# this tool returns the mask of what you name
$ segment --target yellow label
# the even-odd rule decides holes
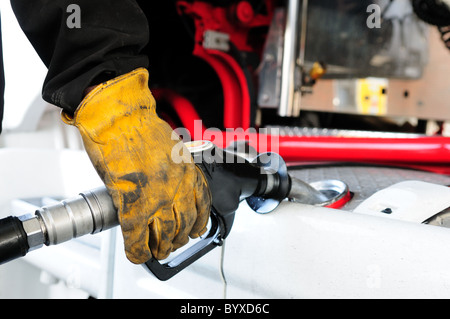
[[[385,115],[387,112],[387,96],[388,80],[380,78],[368,78],[364,79],[359,79],[357,82],[357,104],[359,114],[376,115]]]

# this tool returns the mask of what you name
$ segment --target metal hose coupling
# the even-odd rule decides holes
[[[10,217],[0,220],[0,264],[25,256],[29,252],[40,248],[44,245],[55,245],[89,234],[94,234],[111,228],[119,225],[117,212],[114,207],[112,199],[108,193],[106,187],[100,187],[81,193],[76,197],[69,199],[63,200],[52,205],[45,206],[37,210],[34,215],[28,214],[17,217]]]
[[[114,207],[112,199],[109,195],[105,187],[100,187],[95,189],[84,192],[73,198],[64,200],[52,205],[42,207],[37,210],[34,215],[26,215],[19,217],[27,234],[27,240],[30,251],[39,248],[44,245],[55,245],[89,234],[94,234],[119,225],[117,213],[110,213],[117,211]]]

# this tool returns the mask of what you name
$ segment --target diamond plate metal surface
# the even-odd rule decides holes
[[[409,169],[387,167],[352,165],[326,165],[320,166],[289,167],[289,174],[304,181],[309,183],[322,180],[331,179],[336,179],[345,182],[354,196],[342,209],[351,211],[359,205],[363,201],[376,192],[399,182],[409,180],[415,180],[444,185],[450,185],[450,177],[433,173]]]

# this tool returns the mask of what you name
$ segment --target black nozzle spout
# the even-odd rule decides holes
[[[266,179],[266,188],[263,194],[255,194],[247,198],[246,200],[249,206],[257,213],[264,214],[272,212],[280,203],[283,200],[288,196],[291,188],[291,180],[288,174],[286,164],[282,157],[275,153],[269,152],[258,155],[253,161],[253,164],[260,169],[260,176],[265,177]]]

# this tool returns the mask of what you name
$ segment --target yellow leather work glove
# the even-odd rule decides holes
[[[118,211],[119,219],[124,239],[126,256],[132,262],[138,264],[146,262],[153,256],[157,259],[166,259],[170,253],[188,242],[188,236],[196,238],[205,232],[211,206],[211,194],[201,170],[196,167],[187,149],[179,155],[185,158],[174,162],[171,157],[172,149],[180,140],[172,140],[173,131],[168,124],[158,117],[155,110],[155,101],[148,87],[148,71],[141,68],[97,86],[85,97],[72,118],[63,112],[62,117],[64,122],[75,126],[79,129],[87,152],[93,164],[106,186]]]

